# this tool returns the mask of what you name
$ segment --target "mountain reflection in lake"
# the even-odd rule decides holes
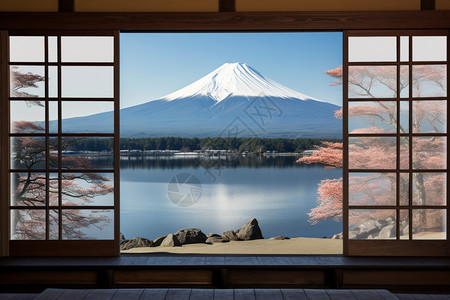
[[[296,158],[291,156],[258,157],[252,156],[246,157],[236,156],[225,158],[162,156],[158,157],[146,156],[121,156],[121,232],[128,238],[139,236],[153,239],[184,228],[199,228],[206,233],[220,233],[231,229],[235,230],[252,218],[257,218],[265,238],[281,235],[293,237],[318,237],[329,236],[342,231],[342,223],[329,220],[310,226],[307,214],[316,205],[317,187],[321,180],[328,178],[338,178],[342,176],[342,169],[325,168],[318,165],[300,165],[295,163]],[[193,205],[185,207],[175,204],[168,192],[170,182],[177,179],[179,174],[189,174],[197,178],[201,186],[180,186],[179,195],[195,191],[198,198]]]

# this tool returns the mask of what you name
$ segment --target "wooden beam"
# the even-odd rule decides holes
[[[235,10],[235,0],[219,0],[219,12],[234,12]]]
[[[249,30],[329,30],[364,29],[450,29],[450,11],[384,11],[382,12],[257,12],[240,13],[236,12],[210,13],[28,13],[6,12],[0,13],[0,29],[19,30],[110,30],[143,31],[161,30],[186,31],[190,30],[197,31],[220,30],[230,31]]]
[[[59,0],[58,5],[58,11],[61,12],[74,12],[74,0]]]
[[[435,2],[437,1],[433,0],[421,0],[421,10],[435,10],[436,3]]]

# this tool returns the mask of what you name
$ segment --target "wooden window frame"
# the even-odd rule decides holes
[[[240,12],[196,13],[28,13],[4,12],[0,13],[1,47],[0,51],[2,75],[6,74],[5,60],[9,57],[7,51],[7,42],[8,31],[23,30],[34,32],[38,30],[51,31],[60,30],[65,33],[72,30],[80,30],[92,33],[101,30],[119,30],[124,32],[157,31],[171,31],[186,32],[199,31],[203,32],[240,31],[337,31],[344,32],[344,41],[347,30],[363,30],[366,35],[372,30],[417,30],[440,29],[448,30],[450,26],[450,11],[393,11],[371,12]],[[1,164],[2,168],[1,174],[6,174],[5,167],[9,160],[9,151],[5,147],[9,131],[4,130],[6,111],[2,109]],[[378,241],[377,246],[378,250],[377,255],[404,255],[413,254],[409,248],[395,249],[388,243]],[[6,225],[3,217],[0,255],[8,255],[8,244],[5,240]],[[430,251],[427,255],[443,255],[450,256],[450,246],[447,239],[442,250],[436,252]],[[9,90],[3,76],[0,95],[2,103],[7,99]],[[4,175],[1,184],[1,194],[3,199],[9,199],[7,191],[8,187]],[[114,248],[108,255],[119,255],[117,227]],[[425,245],[433,248],[433,241],[416,241],[419,247]],[[349,250],[344,239],[344,255],[356,255]],[[0,218],[5,216],[5,200],[0,211]],[[66,247],[58,252],[69,255],[70,250]],[[344,61],[348,59],[345,46],[344,44]],[[49,254],[44,252],[48,249],[41,249],[42,255]],[[344,121],[344,133],[348,129]],[[344,163],[348,159],[344,152]],[[344,217],[344,227],[348,225]],[[347,91],[344,83],[344,96]],[[344,67],[344,79],[347,74]],[[371,255],[363,252],[359,255]],[[443,242],[438,241],[441,248]],[[115,62],[119,62],[118,57]]]

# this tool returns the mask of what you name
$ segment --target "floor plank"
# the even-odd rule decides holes
[[[31,300],[36,298],[39,294],[0,294],[0,300]]]
[[[143,293],[141,295],[140,300],[164,300],[168,292],[168,289],[145,289]]]
[[[55,298],[51,298],[54,300],[80,300],[86,297],[87,293],[88,295],[90,291],[87,289],[65,289],[64,292],[57,297]]]
[[[269,300],[267,299],[274,300],[283,300],[283,296],[280,289],[255,289],[255,292],[256,300]]]
[[[283,289],[281,290],[283,297],[283,299],[286,300],[306,300],[308,299],[303,289]]]
[[[124,299],[131,300],[139,300],[144,291],[144,289],[119,289],[114,295],[112,298],[112,300],[120,300]]]
[[[329,297],[334,300],[357,300],[357,299],[352,293],[350,290],[340,290],[332,289],[329,289],[325,290]]]
[[[253,289],[235,289],[234,292],[234,299],[237,300],[254,300],[256,299],[255,292]]]
[[[410,294],[396,294],[397,297],[401,300],[416,300],[418,299],[414,296],[416,295]]]
[[[50,288],[45,290],[34,299],[40,300],[49,299],[54,299],[58,297],[65,291],[61,289],[52,289]]]
[[[386,290],[376,290],[376,292],[380,295],[381,299],[388,300],[398,300],[398,297]]]
[[[329,300],[331,299],[328,295],[325,290],[321,289],[304,289],[306,296],[307,294],[308,299],[321,300]]]
[[[209,299],[213,299],[214,295],[214,290],[210,289],[192,289],[191,292],[189,300],[200,300]]]
[[[430,299],[435,300],[450,300],[450,295],[429,295],[430,297]]]
[[[164,299],[167,300],[188,300],[190,296],[191,290],[192,289],[168,289],[166,296]]]
[[[214,289],[214,300],[233,300],[234,298],[234,290],[232,289]]]
[[[351,290],[352,294],[354,295],[356,299],[361,300],[379,300],[380,298],[380,296],[377,291],[373,290]]]
[[[105,300],[112,299],[112,298],[117,291],[117,289],[93,289],[82,299],[85,300],[95,300],[100,299]]]

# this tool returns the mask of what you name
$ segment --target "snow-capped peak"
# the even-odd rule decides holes
[[[303,100],[310,99],[320,101],[312,97],[299,93],[280,84],[263,75],[245,63],[225,63],[214,71],[189,85],[160,99],[168,101],[195,96],[207,96],[219,102],[230,96],[269,96],[281,98],[295,98]]]

